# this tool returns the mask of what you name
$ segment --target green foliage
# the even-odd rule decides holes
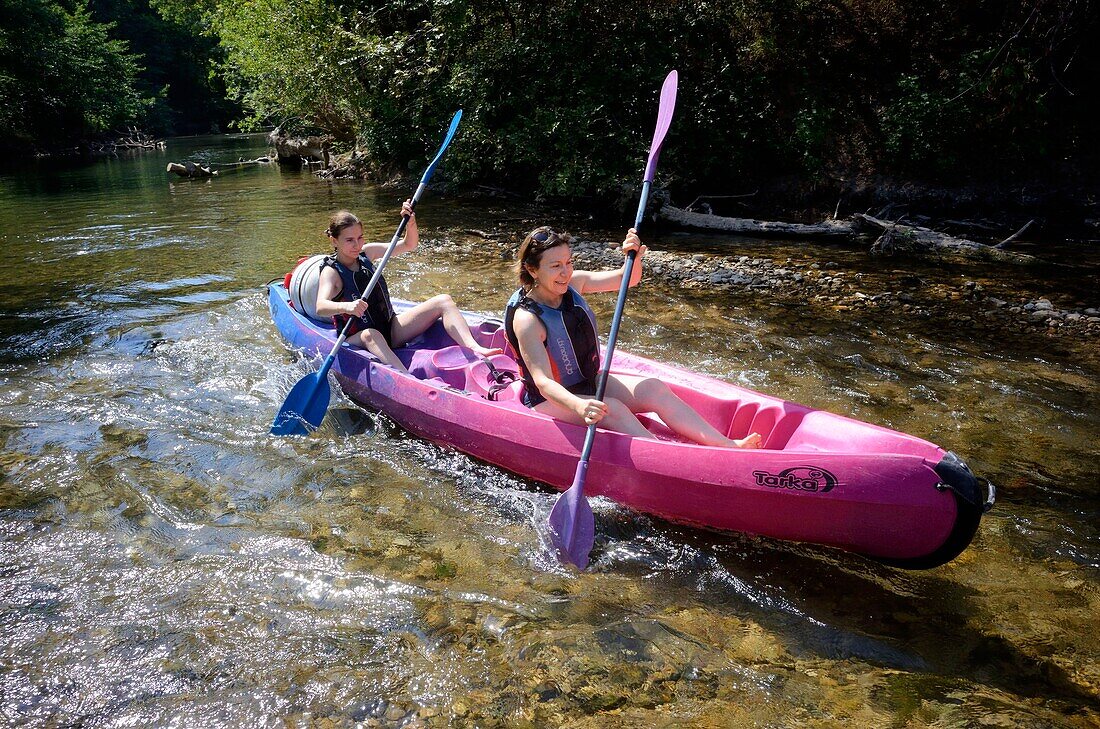
[[[680,100],[659,173],[663,182],[707,191],[744,187],[743,178],[797,175],[813,179],[883,173],[932,178],[1058,173],[1060,160],[1079,159],[1082,168],[1100,161],[1093,121],[1100,110],[1091,89],[1100,60],[1100,16],[1079,0],[953,2],[939,0],[507,0],[0,0],[0,129],[8,140],[70,139],[139,121],[162,132],[199,131],[227,121],[234,108],[220,99],[225,92],[245,107],[244,127],[278,124],[330,133],[342,148],[358,147],[379,173],[421,169],[454,109],[465,108],[464,125],[448,157],[445,173],[460,182],[487,182],[550,196],[576,197],[636,184],[649,143],[661,80],[671,67],[680,70]]]
[[[256,0],[246,3],[223,3],[213,15],[213,24],[228,55],[228,62],[224,69],[229,94],[242,102],[250,115],[245,124],[252,127],[280,122],[290,117],[305,119],[338,135],[351,134],[357,112],[366,111],[352,106],[357,93],[348,57],[357,54],[353,49],[370,41],[345,31],[335,7],[327,0]]]
[[[224,126],[240,112],[226,98],[225,86],[216,71],[224,56],[217,39],[209,30],[208,16],[213,7],[205,8],[200,4],[158,0],[89,0],[95,20],[109,24],[115,37],[126,40],[132,52],[138,57],[141,69],[136,82],[140,93],[155,100],[142,121],[147,131],[157,135],[207,132]]]
[[[121,131],[135,124],[155,134],[207,131],[228,121],[234,112],[212,64],[222,55],[217,39],[208,33],[203,7],[187,0],[159,0],[160,14],[145,0],[0,0],[0,131],[0,147],[22,155],[39,148],[63,147]]]
[[[135,83],[139,70],[136,59],[125,42],[110,37],[111,26],[94,21],[86,5],[81,2],[68,3],[64,6],[32,0],[0,0],[0,87],[4,103],[0,105],[0,139],[12,146],[40,141],[73,141],[137,121],[152,101],[138,93]]]
[[[839,0],[827,4],[798,0],[636,0],[626,3],[609,0],[313,0],[302,6],[283,0],[258,0],[243,6],[223,1],[218,16],[234,87],[257,120],[301,119],[358,145],[379,168],[419,169],[455,107],[465,108],[464,125],[449,154],[446,172],[460,181],[487,181],[558,197],[607,192],[639,176],[652,129],[660,80],[670,68],[681,71],[680,101],[660,173],[663,179],[697,187],[735,185],[746,175],[848,176],[873,171],[936,177],[982,170],[995,174],[1036,164],[1051,152],[1096,154],[1086,123],[1097,106],[1083,91],[1100,59],[1088,36],[1098,30],[1096,19],[1073,0],[964,4],[938,0]]]
[[[956,146],[959,128],[947,120],[945,112],[948,100],[943,94],[925,88],[918,77],[906,73],[898,79],[897,90],[891,103],[882,110],[882,127],[885,137],[886,151],[901,164],[918,168],[930,166],[938,170],[949,170],[957,164],[956,158],[943,156],[946,151]]]

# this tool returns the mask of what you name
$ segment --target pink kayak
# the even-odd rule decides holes
[[[591,454],[585,490],[636,510],[680,523],[832,546],[860,553],[906,568],[930,568],[954,559],[972,540],[982,516],[993,504],[994,488],[986,481],[985,495],[964,461],[934,444],[906,434],[773,397],[616,350],[610,371],[658,377],[731,439],[757,432],[765,439],[761,450],[730,450],[683,442],[652,414],[639,416],[658,439],[642,439],[600,429]],[[519,368],[511,358],[500,354],[487,362],[455,344],[438,324],[397,353],[411,370],[408,375],[381,364],[364,350],[343,344],[331,369],[338,383],[351,400],[385,413],[413,434],[463,452],[517,474],[564,489],[572,483],[586,430],[527,409],[520,401],[522,382],[510,378]],[[296,312],[283,281],[269,283],[270,312],[279,331],[291,347],[310,356],[326,356],[338,338],[333,326]],[[500,320],[465,314],[475,335],[483,346],[505,346]],[[394,300],[398,311],[413,304]]]

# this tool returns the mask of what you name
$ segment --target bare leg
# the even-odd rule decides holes
[[[392,330],[392,338],[395,346],[400,346],[427,330],[436,320],[441,319],[445,330],[454,341],[472,350],[483,357],[501,353],[502,349],[483,347],[477,342],[460,310],[449,295],[443,294],[423,302],[395,317]]]
[[[349,337],[349,341],[367,350],[389,365],[402,372],[407,372],[406,368],[386,342],[379,331],[373,328],[369,328]]]
[[[676,433],[697,443],[705,445],[732,448],[759,448],[762,444],[761,436],[755,432],[740,440],[734,440],[726,437],[711,425],[692,408],[668,388],[666,384],[656,379],[622,375],[609,375],[607,387],[608,394],[622,400],[632,412],[654,412]]]
[[[609,412],[597,425],[601,428],[627,434],[632,436],[652,439],[656,437],[645,428],[624,403],[614,398],[605,397],[604,402],[608,405]],[[539,412],[550,415],[554,418],[578,425],[587,426],[586,422],[574,412],[552,401],[547,400],[532,408]]]

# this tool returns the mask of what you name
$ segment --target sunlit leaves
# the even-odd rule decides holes
[[[660,81],[671,67],[681,71],[680,103],[661,164],[661,176],[698,187],[730,187],[749,175],[841,176],[873,172],[947,174],[1024,166],[1052,146],[1052,131],[1067,150],[1086,143],[1085,124],[1097,103],[1081,92],[1088,60],[1099,61],[1088,34],[1100,28],[1073,0],[1010,3],[897,0],[632,0],[389,0],[252,0],[242,3],[221,2],[215,23],[229,52],[231,80],[257,121],[278,122],[291,117],[333,132],[364,151],[379,171],[415,169],[425,162],[453,109],[465,108],[464,125],[448,156],[444,176],[560,197],[606,192],[638,177],[651,133]]]
[[[60,4],[31,0],[0,0],[0,87],[4,92],[0,123],[0,133],[8,145],[14,142],[55,144],[74,141],[137,121],[152,100],[140,96],[135,86],[140,67],[125,42],[111,37],[111,26],[95,22],[83,1]]]

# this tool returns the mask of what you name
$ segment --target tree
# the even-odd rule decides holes
[[[146,130],[157,135],[203,133],[226,127],[239,113],[239,108],[227,100],[224,82],[217,69],[224,60],[224,53],[210,27],[210,17],[213,7],[199,3],[164,0],[90,0],[90,7],[96,20],[109,25],[113,36],[125,40],[142,65],[137,81],[141,95],[155,99],[144,120]]]
[[[836,0],[822,4],[795,0],[540,0],[258,0],[242,3],[218,2],[216,30],[223,37],[233,88],[258,121],[292,118],[321,128],[364,151],[379,172],[418,166],[454,108],[465,108],[463,129],[449,151],[447,172],[459,181],[491,181],[549,195],[573,196],[610,191],[635,176],[646,148],[660,80],[671,67],[680,70],[680,101],[661,175],[682,185],[721,190],[747,177],[797,176],[808,181],[883,173],[961,182],[1022,174],[1032,178],[1059,175],[1068,157],[1082,170],[1100,168],[1100,148],[1092,132],[1099,102],[1088,90],[1100,61],[1100,19],[1087,0],[952,2],[948,0]]]
[[[93,20],[86,4],[79,0],[66,7],[56,3],[27,0],[0,0],[0,143],[10,147],[72,143],[138,121],[152,102],[138,93],[136,83],[140,68],[126,43],[110,36],[111,26]]]

